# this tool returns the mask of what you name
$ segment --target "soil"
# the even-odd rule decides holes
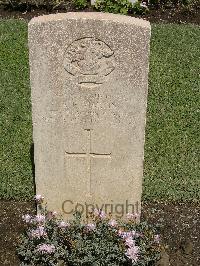
[[[196,203],[149,203],[143,205],[142,214],[143,212],[142,220],[147,220],[151,223],[159,226],[163,243],[166,245],[166,250],[170,258],[171,266],[200,266],[200,206]],[[20,263],[15,253],[15,249],[18,238],[20,234],[25,229],[21,218],[22,214],[31,213],[35,213],[35,206],[33,202],[0,201],[0,236],[1,234],[0,243],[0,265],[18,266]]]
[[[159,7],[155,9],[150,9],[149,13],[145,15],[135,15],[133,16],[145,19],[153,23],[178,23],[182,24],[189,23],[200,25],[200,6],[196,6],[195,8],[190,8],[190,10],[185,7],[179,7],[175,7],[163,8]],[[53,13],[57,13],[74,12],[79,11],[70,6],[64,9],[54,10],[49,11],[44,7],[37,8],[36,6],[28,7],[25,5],[17,9],[11,9],[8,5],[6,8],[0,5],[0,18],[14,18],[23,19],[27,21],[36,16],[45,15]],[[81,12],[90,12],[95,10],[91,8],[86,8]]]

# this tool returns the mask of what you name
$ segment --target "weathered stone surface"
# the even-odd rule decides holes
[[[31,20],[29,27],[30,68],[31,78],[33,122],[33,133],[35,149],[36,183],[37,193],[45,196],[50,209],[54,209],[65,213],[74,210],[77,203],[82,204],[77,209],[86,211],[85,203],[97,204],[99,208],[116,213],[120,216],[126,212],[132,212],[133,208],[127,204],[132,204],[140,210],[140,204],[142,188],[145,119],[146,113],[148,78],[148,61],[150,30],[150,24],[146,21],[120,15],[97,13],[66,13],[39,17]]]

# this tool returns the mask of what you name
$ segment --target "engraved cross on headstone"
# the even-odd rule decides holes
[[[87,172],[89,184],[89,192],[91,196],[91,181],[92,177],[91,168],[91,160],[96,158],[97,159],[107,159],[111,158],[111,153],[95,153],[90,150],[92,150],[91,143],[92,136],[91,129],[87,129],[85,130],[87,133],[87,145],[86,152],[82,153],[75,152],[75,153],[70,152],[66,152],[66,154],[68,157],[81,158],[86,158],[87,162]]]

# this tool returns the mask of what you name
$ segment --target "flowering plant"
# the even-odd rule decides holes
[[[144,14],[148,12],[148,8],[146,3],[147,1],[142,2],[142,0],[136,0],[134,1],[136,2],[132,3],[128,0],[96,0],[94,6],[96,10],[100,11],[114,13],[120,13],[125,15],[130,14]]]
[[[38,207],[39,213],[34,216],[27,214],[22,217],[27,226],[25,233],[20,237],[20,241],[17,250],[19,256],[22,262],[21,265],[64,265],[68,266],[89,265],[93,266],[96,265],[114,266],[119,265],[129,266],[134,265],[138,266],[153,265],[159,258],[162,247],[160,241],[160,237],[156,232],[154,228],[145,222],[137,223],[138,214],[127,214],[126,219],[116,221],[109,214],[108,216],[101,210],[96,209],[90,214],[84,224],[79,213],[74,213],[74,219],[68,222],[64,221],[58,216],[56,212],[50,212],[43,205],[43,197],[38,194],[35,198]]]

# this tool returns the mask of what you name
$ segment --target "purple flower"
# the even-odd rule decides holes
[[[116,227],[117,225],[117,221],[113,219],[112,219],[107,223],[112,227]]]
[[[132,262],[133,263],[135,264],[138,260],[139,254],[139,247],[134,245],[130,247],[129,247],[126,252],[125,254]]]
[[[35,222],[40,224],[45,222],[45,215],[39,214],[35,216],[34,220]]]
[[[89,231],[94,231],[96,229],[96,225],[92,223],[89,223],[85,225],[86,229]]]
[[[156,234],[158,235],[154,235],[154,243],[155,241],[158,245],[160,242],[160,235]]]
[[[33,218],[28,214],[22,216],[23,221],[27,222],[25,223],[30,223],[31,222],[31,218]]]
[[[34,198],[37,203],[42,203],[44,199],[44,197],[40,195],[36,195]]]
[[[58,223],[58,227],[62,229],[64,229],[70,226],[70,224],[63,221],[62,221]]]
[[[29,237],[32,239],[38,238],[39,240],[41,237],[45,237],[47,235],[44,227],[42,226],[37,227],[39,228],[33,229],[29,232]]]
[[[37,251],[43,254],[51,254],[55,252],[55,246],[54,245],[46,244],[40,244],[39,246],[38,244]]]

